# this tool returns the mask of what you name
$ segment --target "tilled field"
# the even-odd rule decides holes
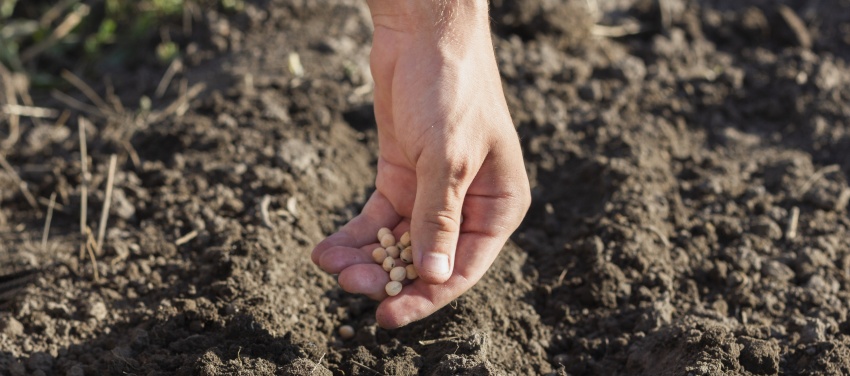
[[[111,77],[117,97],[104,82],[90,82],[105,99],[102,105],[75,90],[67,90],[85,106],[43,97],[38,105],[70,111],[66,124],[22,119],[22,138],[6,152],[0,190],[0,375],[196,374],[369,375],[435,374],[704,375],[850,375],[850,186],[850,4],[846,1],[696,0],[602,1],[491,0],[495,46],[512,114],[523,143],[534,199],[529,215],[483,280],[472,290],[431,317],[398,330],[383,330],[374,323],[374,301],[345,293],[309,260],[311,246],[356,214],[373,186],[376,145],[368,59],[371,28],[362,0],[286,1],[250,1],[241,15],[203,14],[207,29],[161,98],[154,95],[165,68],[143,67]],[[87,197],[86,222],[97,240],[112,154],[118,156],[103,249],[93,249],[98,279],[80,233],[81,197]],[[48,241],[42,244],[45,216],[52,193],[57,193]],[[342,341],[336,330],[347,323],[356,329],[354,338]],[[139,109],[141,94],[153,99],[152,111]],[[81,163],[81,128],[89,159]]]

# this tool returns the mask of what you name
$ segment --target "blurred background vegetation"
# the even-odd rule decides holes
[[[238,12],[245,6],[243,0],[0,0],[0,62],[12,71],[26,73],[34,87],[52,87],[59,81],[59,73],[64,69],[75,70],[88,69],[90,74],[99,67],[122,67],[131,68],[135,64],[168,63],[183,54],[181,39],[187,39],[192,34],[193,20],[201,19],[201,13],[212,9],[225,12]]]

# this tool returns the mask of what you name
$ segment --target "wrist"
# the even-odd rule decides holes
[[[367,0],[376,29],[382,27],[396,31],[425,37],[432,36],[442,39],[448,35],[453,39],[479,34],[483,30],[489,36],[488,0]]]

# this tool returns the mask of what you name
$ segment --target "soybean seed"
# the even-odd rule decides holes
[[[406,278],[407,272],[405,267],[401,266],[397,266],[390,270],[389,275],[390,279],[393,281],[402,281]]]
[[[388,234],[392,234],[391,230],[385,227],[384,227],[380,229],[379,230],[377,234],[377,239],[381,240],[380,239],[385,235]]]
[[[395,259],[391,257],[386,257],[382,264],[383,269],[388,272],[394,268],[396,264]]]
[[[355,331],[353,327],[349,325],[344,325],[339,328],[338,332],[341,338],[344,339],[349,339],[354,337],[355,333]]]
[[[408,231],[402,235],[400,239],[400,243],[405,247],[410,246],[411,242],[410,236],[410,232]]]
[[[386,293],[390,296],[394,296],[398,295],[401,291],[403,286],[402,286],[401,282],[397,281],[390,281],[385,287],[385,289]]]
[[[394,258],[398,258],[400,254],[400,251],[398,247],[395,246],[391,246],[386,248],[386,252],[389,256]]]
[[[418,274],[413,264],[406,266],[406,278],[410,280],[414,280],[418,278]]]
[[[411,247],[407,247],[401,251],[400,256],[401,260],[402,260],[406,263],[412,263],[412,249]]]
[[[395,245],[395,239],[393,235],[391,234],[384,234],[380,239],[381,246],[385,247],[389,247]]]
[[[378,247],[373,250],[372,254],[373,260],[377,263],[383,263],[383,261],[387,258],[388,254],[388,252],[383,248],[382,247]]]

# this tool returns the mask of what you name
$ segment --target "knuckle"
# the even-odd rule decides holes
[[[445,157],[445,174],[449,180],[449,183],[458,184],[472,175],[474,167],[471,159],[457,153],[452,153]]]
[[[423,224],[432,230],[438,232],[458,232],[460,228],[459,219],[454,218],[449,212],[441,211],[436,211],[424,216],[423,219]]]
[[[474,177],[477,171],[476,167],[472,160],[464,156],[455,155],[445,157],[443,162],[441,176],[443,180],[441,183],[446,191],[447,196],[446,199],[451,200],[461,200],[464,194],[464,189]]]

